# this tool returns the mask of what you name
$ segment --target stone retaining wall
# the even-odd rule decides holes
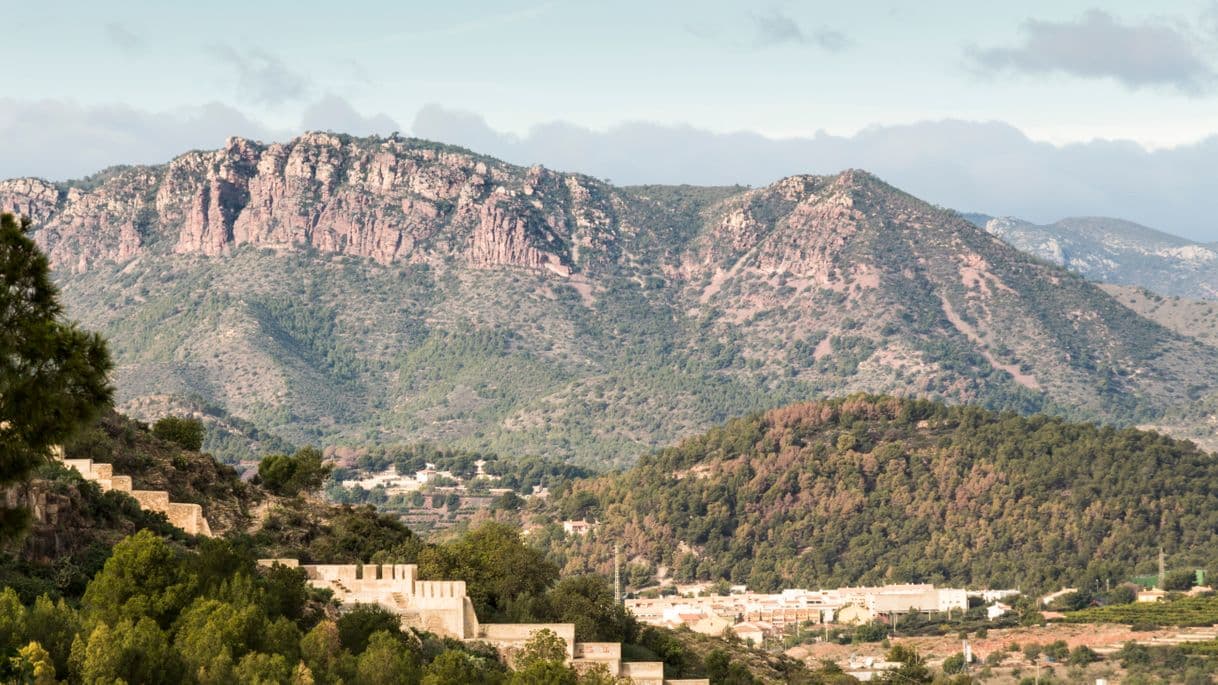
[[[126,493],[135,499],[142,510],[159,512],[165,514],[171,524],[192,535],[213,536],[200,504],[171,502],[168,491],[134,490],[131,476],[114,475],[112,463],[95,463],[90,459],[65,459],[61,448],[56,448],[55,457],[65,465],[79,472],[85,479],[95,482],[104,491],[113,490]]]
[[[464,581],[418,580],[417,565],[300,564],[297,559],[261,559],[258,564],[265,567],[277,565],[303,569],[310,585],[331,590],[336,600],[348,607],[360,604],[377,604],[399,615],[403,628],[417,628],[460,640],[485,642],[495,647],[506,662],[511,664],[519,651],[536,632],[545,629],[552,631],[565,641],[568,662],[581,671],[603,664],[612,676],[623,676],[636,685],[664,685],[662,662],[623,662],[620,643],[576,643],[574,624],[485,624],[478,621]],[[707,685],[707,680],[678,681],[683,685]]]

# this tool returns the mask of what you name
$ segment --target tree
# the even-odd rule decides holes
[[[966,664],[963,653],[957,653],[946,658],[942,665],[943,672],[948,675],[952,675],[964,672]]]
[[[456,540],[422,549],[418,555],[420,575],[424,578],[465,580],[467,592],[481,620],[492,621],[501,618],[511,601],[524,595],[541,596],[558,577],[558,568],[544,558],[544,554],[521,541],[519,530],[506,524],[490,521],[482,524]]]
[[[354,663],[350,653],[342,647],[336,622],[327,620],[319,623],[301,639],[301,658],[317,683],[329,683],[348,679],[343,677],[353,670]]]
[[[47,461],[53,445],[61,444],[95,417],[111,400],[113,390],[106,379],[112,365],[104,342],[98,335],[85,332],[61,320],[62,310],[56,289],[50,279],[48,261],[28,236],[29,220],[19,222],[10,214],[0,214],[0,489],[26,480],[35,466]],[[0,509],[0,539],[11,539],[20,535],[28,522],[28,510],[22,506]]]
[[[53,685],[58,682],[55,677],[56,671],[49,653],[37,642],[31,642],[19,650],[18,656],[11,658],[11,668],[18,682],[30,685]]]
[[[516,669],[507,681],[511,685],[580,685],[578,676],[574,669],[561,661],[540,660],[529,663],[526,667]]]
[[[729,656],[724,650],[714,649],[707,656],[705,660],[706,673],[709,679],[713,683],[725,685],[752,685],[757,681],[744,665],[737,662],[732,662]]]
[[[74,637],[82,629],[78,613],[61,598],[56,603],[44,595],[37,598],[26,614],[25,626],[28,639],[37,642],[50,652],[56,673],[66,674],[69,669],[68,657]]]
[[[638,627],[632,615],[614,600],[614,594],[609,582],[602,577],[594,575],[583,575],[564,578],[546,594],[553,613],[552,619],[558,622],[574,623],[576,640],[582,642],[634,642]]]
[[[259,464],[257,480],[270,491],[283,496],[295,496],[302,492],[310,492],[320,489],[330,472],[331,466],[324,463],[324,459],[320,450],[311,446],[305,446],[292,455],[274,454],[264,457]]]
[[[283,656],[278,654],[251,653],[243,657],[234,670],[235,681],[243,685],[277,685],[287,682],[291,678],[292,672],[291,666]]]
[[[154,436],[190,451],[200,451],[202,447],[205,431],[202,421],[188,417],[164,416],[153,424],[152,431]]]
[[[616,677],[612,675],[606,665],[597,663],[590,666],[585,666],[578,674],[578,681],[579,685],[630,685],[631,681],[628,677]]]
[[[420,673],[417,662],[413,654],[403,643],[400,632],[395,629],[393,632],[381,630],[374,633],[367,639],[367,645],[359,657],[356,670],[356,683],[362,685],[378,685],[382,683],[412,683],[420,680]]]
[[[1050,604],[1048,608],[1055,611],[1077,611],[1085,608],[1091,604],[1093,598],[1091,594],[1085,590],[1077,591],[1066,593],[1056,598]]]
[[[1106,595],[1105,598],[1107,604],[1130,604],[1136,601],[1136,587],[1129,584],[1121,584],[1111,589]]]
[[[88,685],[114,683],[120,680],[129,683],[180,682],[182,673],[181,664],[166,635],[152,619],[144,617],[137,622],[125,619],[112,628],[105,623],[98,624],[88,637],[81,661],[81,680]]]
[[[1166,573],[1163,582],[1163,590],[1172,591],[1186,591],[1192,588],[1195,583],[1195,572],[1185,569],[1178,569]]]
[[[262,585],[265,590],[264,601],[268,616],[282,616],[294,620],[301,619],[308,596],[307,576],[305,570],[298,567],[289,567],[275,562],[269,569],[265,569],[262,575]]]
[[[82,601],[91,616],[106,622],[115,623],[124,618],[135,620],[150,617],[166,628],[192,598],[197,580],[186,571],[176,552],[161,538],[146,528],[118,543],[103,568],[88,585]]]
[[[0,657],[11,657],[16,646],[25,642],[27,633],[26,624],[26,610],[15,590],[6,586],[0,594],[0,649],[5,650],[0,653]]]
[[[933,677],[924,660],[915,649],[896,644],[889,652],[886,659],[892,662],[899,662],[901,666],[884,672],[877,682],[894,684],[899,683],[929,683],[933,682]]]
[[[450,649],[440,654],[426,667],[421,685],[498,685],[504,681],[502,670],[489,664],[487,660],[475,657],[463,651]]]
[[[542,629],[532,632],[529,638],[521,649],[514,657],[514,664],[518,669],[523,668],[536,661],[557,661],[564,664],[567,657],[567,645],[565,639],[548,629]]]
[[[368,647],[370,636],[381,631],[387,635],[396,635],[401,638],[400,626],[402,618],[376,604],[359,604],[341,615],[336,623],[341,645],[358,656]]]
[[[225,683],[234,680],[233,669],[239,659],[256,648],[263,637],[266,620],[259,606],[249,605],[239,607],[215,599],[199,598],[183,612],[176,624],[176,635],[174,645],[188,670],[199,683]]]
[[[1099,656],[1096,652],[1085,645],[1079,645],[1070,652],[1068,661],[1070,665],[1077,666],[1085,666],[1098,660]]]

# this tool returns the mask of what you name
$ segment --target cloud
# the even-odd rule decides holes
[[[1208,62],[1192,31],[1183,25],[1151,21],[1138,24],[1122,24],[1103,10],[1091,10],[1075,21],[1057,22],[1029,19],[1021,25],[1022,43],[1014,47],[968,48],[965,54],[973,67],[983,72],[1010,71],[1032,74],[1063,73],[1082,78],[1111,78],[1131,89],[1151,87],[1168,87],[1190,95],[1197,95],[1211,91],[1218,81],[1214,66]]]
[[[333,94],[328,94],[303,110],[302,126],[303,130],[325,130],[341,132],[353,135],[364,136],[376,134],[385,135],[403,129],[397,122],[384,113],[365,116],[356,111],[352,105],[344,99]]]
[[[496,131],[477,115],[430,105],[419,111],[412,128],[413,135],[460,145],[522,165],[542,163],[552,168],[591,174],[621,184],[667,183],[764,185],[788,175],[804,173],[829,174],[848,168],[866,168],[912,194],[943,206],[1047,222],[1067,216],[1090,215],[1117,216],[1177,234],[1208,241],[1218,240],[1218,195],[1212,191],[1212,170],[1218,167],[1218,136],[1178,148],[1150,151],[1129,141],[1097,141],[1060,147],[1033,141],[1011,125],[995,122],[940,121],[868,128],[852,136],[819,135],[779,140],[752,133],[716,133],[682,125],[630,122],[599,132],[561,121],[537,126],[521,137]]]
[[[0,97],[0,177],[37,176],[52,179],[80,177],[117,164],[153,164],[162,163],[190,149],[219,148],[228,136],[241,135],[261,140],[284,139],[292,133],[270,128],[223,104],[213,103],[156,113],[148,112],[121,105],[87,107],[68,100],[22,101]]]
[[[269,105],[278,105],[291,101],[302,100],[309,92],[312,83],[306,76],[291,69],[276,57],[258,49],[239,51],[228,45],[217,45],[210,49],[219,59],[234,68],[237,74],[237,85],[240,93],[255,103]]]
[[[760,48],[786,44],[813,45],[832,52],[837,52],[849,47],[850,40],[841,32],[825,27],[820,27],[808,34],[793,18],[775,9],[762,13],[753,13],[750,18],[753,24],[754,34],[754,46]]]
[[[299,126],[292,128],[271,127],[228,105],[216,102],[162,112],[151,112],[122,105],[87,106],[68,100],[26,101],[0,97],[0,178],[35,176],[57,180],[82,177],[117,164],[161,164],[191,149],[218,149],[229,136],[238,135],[266,142],[285,141],[306,130],[330,130],[357,135],[388,134],[405,128],[384,113],[363,115],[343,98],[329,93],[303,109]]]
[[[114,45],[121,51],[129,55],[140,52],[144,46],[144,40],[139,36],[124,26],[113,22],[104,25],[103,30],[106,39]]]

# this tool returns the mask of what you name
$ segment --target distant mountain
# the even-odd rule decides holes
[[[1161,294],[1201,299],[1218,299],[1218,248],[1211,244],[1198,243],[1123,220],[1099,217],[1069,218],[1047,225],[1037,225],[1012,217],[996,218],[981,214],[967,214],[967,218],[1019,249],[1082,274],[1090,280],[1121,285],[1136,285]]]
[[[1218,561],[1213,535],[1218,499],[1211,485],[1218,476],[1218,462],[1191,444],[1136,430],[1115,430],[1040,416],[1028,417],[891,397],[857,396],[840,400],[804,403],[738,419],[643,458],[635,468],[579,482],[548,500],[538,520],[560,514],[586,516],[599,524],[585,536],[545,535],[552,559],[571,573],[611,570],[616,544],[630,564],[630,576],[649,582],[657,575],[681,581],[726,579],[760,589],[913,582],[1035,589],[1115,583],[1138,572],[1152,572],[1161,546],[1173,567],[1213,567]]]
[[[1146,422],[1218,391],[1218,350],[1137,316],[1076,274],[1028,257],[953,213],[933,207],[863,172],[791,177],[759,189],[676,186],[616,187],[588,176],[517,167],[461,149],[410,139],[357,138],[313,132],[285,144],[266,145],[234,137],[222,150],[187,153],[162,166],[114,168],[79,182],[56,184],[36,179],[0,180],[0,209],[32,216],[37,240],[52,258],[71,316],[108,336],[117,361],[116,380],[124,410],[147,418],[184,405],[224,428],[223,442],[208,447],[235,459],[242,439],[262,450],[284,443],[352,444],[426,440],[508,454],[535,453],[593,463],[621,463],[734,416],[803,399],[861,391],[909,394],[1128,424]]]

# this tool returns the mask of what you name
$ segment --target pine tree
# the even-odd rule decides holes
[[[112,366],[104,341],[96,334],[88,333],[63,320],[57,290],[50,279],[48,261],[28,235],[29,220],[18,221],[10,214],[0,214],[0,489],[27,481],[32,470],[49,457],[50,450],[92,419],[111,401],[112,389],[106,376]],[[11,539],[23,532],[29,516],[24,508],[0,509],[0,538]]]

